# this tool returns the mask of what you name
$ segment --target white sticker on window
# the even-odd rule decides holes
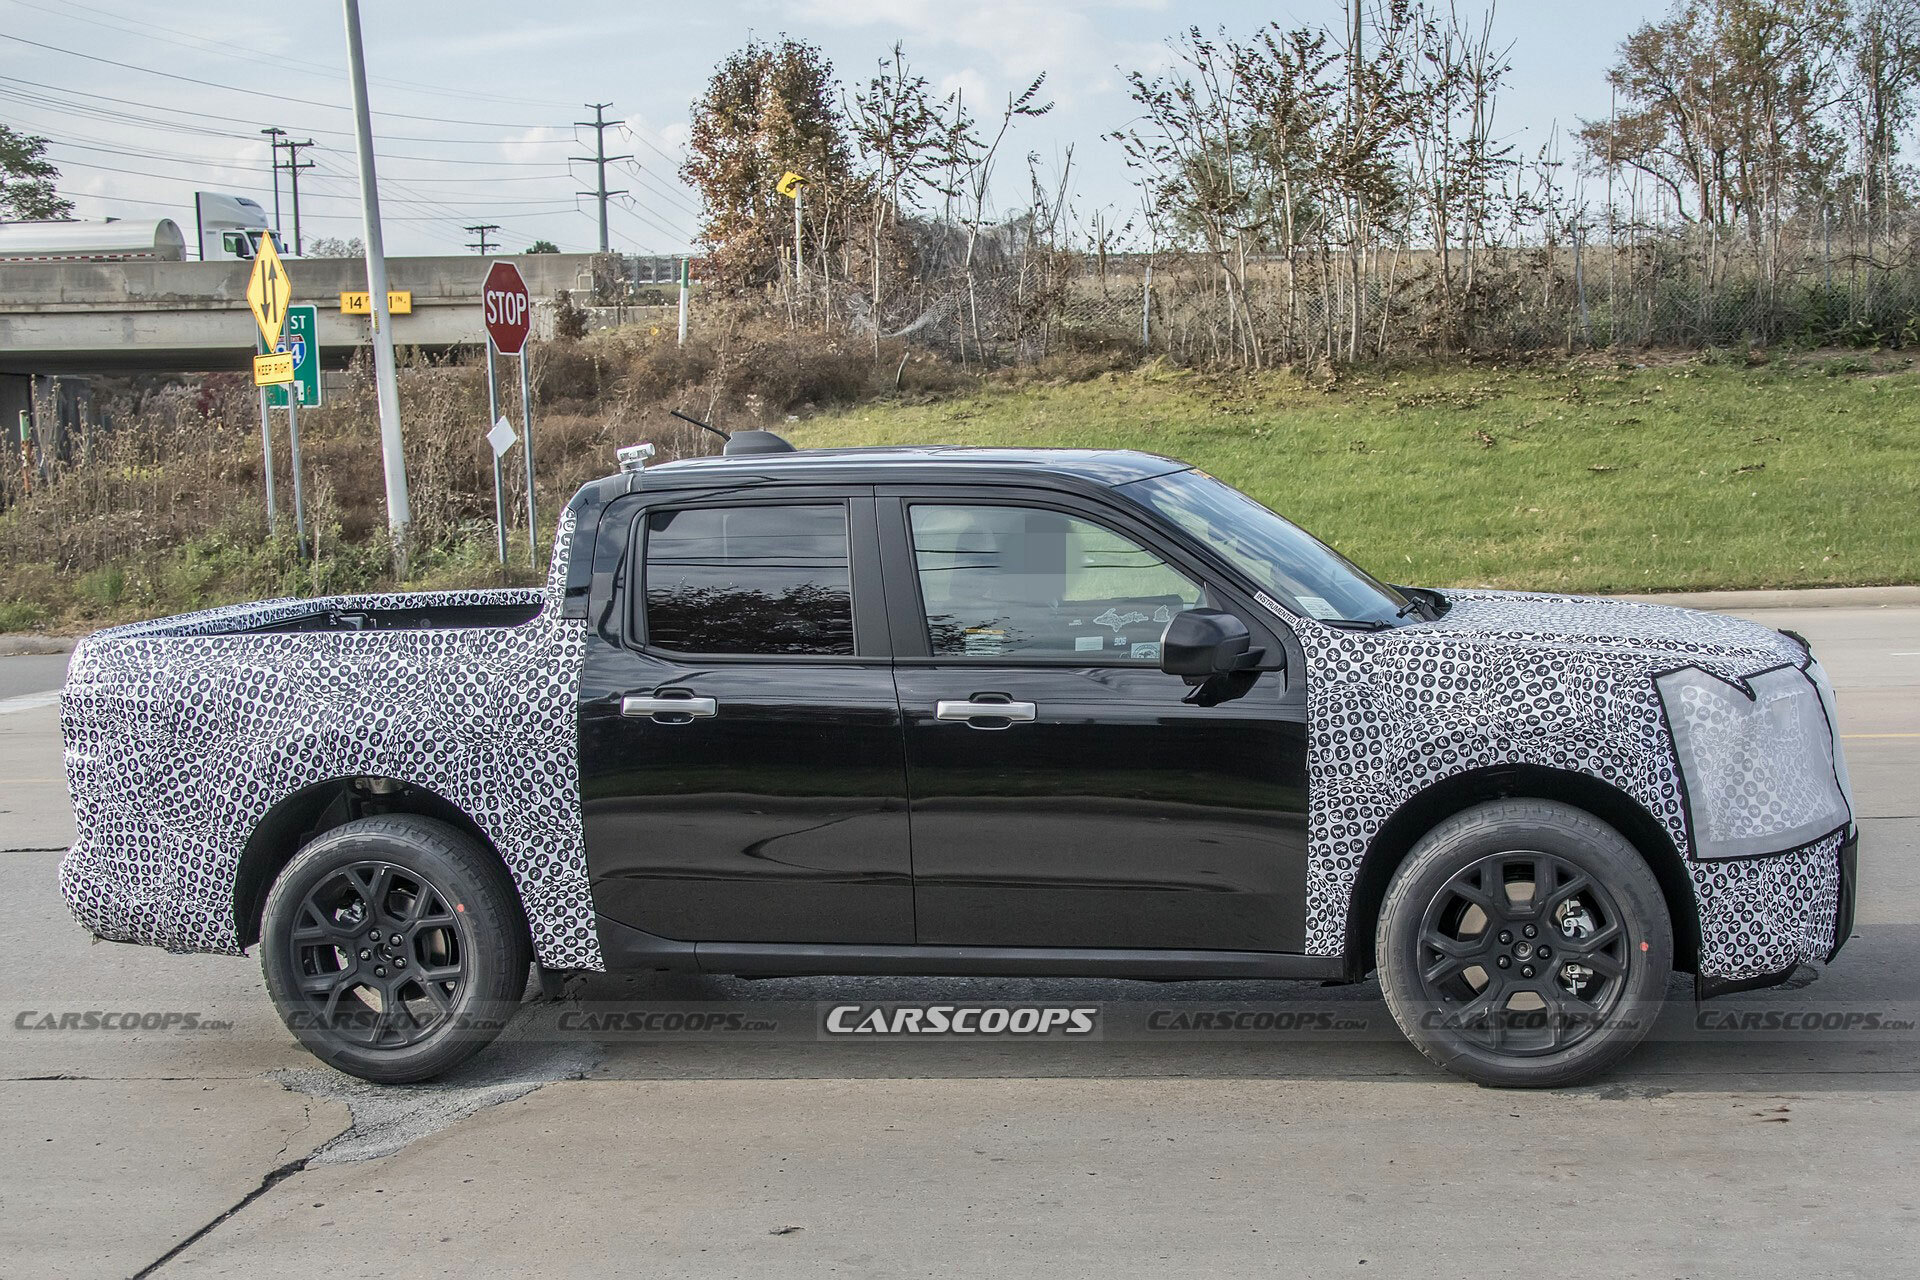
[[[1100,650],[1104,643],[1104,637],[1097,634],[1088,634],[1075,637],[1075,647],[1076,651]]]
[[[1327,600],[1318,596],[1300,595],[1295,598],[1307,615],[1317,620],[1327,620],[1341,617],[1339,611]]]

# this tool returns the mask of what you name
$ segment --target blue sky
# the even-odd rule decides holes
[[[611,102],[624,127],[608,134],[609,151],[635,153],[613,171],[608,184],[632,190],[611,215],[616,249],[671,254],[689,244],[697,203],[673,175],[691,103],[715,62],[750,36],[790,34],[821,45],[846,83],[862,80],[899,39],[922,74],[984,108],[1045,70],[1055,113],[1025,125],[1009,146],[1002,203],[1016,203],[1026,187],[1019,156],[1033,150],[1050,166],[1073,147],[1075,203],[1082,217],[1105,207],[1123,224],[1134,201],[1119,148],[1102,137],[1133,119],[1123,73],[1165,64],[1165,39],[1190,25],[1245,33],[1270,20],[1289,25],[1338,21],[1337,0],[1269,4],[1116,0],[715,0],[682,5],[368,1],[362,4],[389,253],[462,253],[468,224],[495,222],[509,251],[542,237],[573,251],[596,247],[592,202],[573,194],[591,183],[591,167],[565,162],[592,150],[582,102]],[[264,9],[226,4],[133,4],[123,0],[0,0],[0,121],[48,137],[79,215],[191,219],[193,189],[250,194],[272,207],[263,126],[277,125],[316,143],[301,185],[305,235],[359,234],[340,6],[329,2]],[[1513,46],[1514,75],[1498,122],[1508,138],[1530,153],[1578,117],[1606,114],[1605,67],[1619,41],[1666,3],[1507,0],[1496,8],[1496,32]]]

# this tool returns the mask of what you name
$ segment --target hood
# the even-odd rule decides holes
[[[1703,660],[1746,670],[1785,664],[1802,665],[1809,654],[1801,644],[1775,630],[1722,614],[1611,598],[1514,592],[1449,590],[1444,593],[1452,605],[1440,620],[1404,627],[1381,635],[1466,635],[1514,646],[1543,645],[1599,653],[1628,653],[1671,658],[1678,664]]]

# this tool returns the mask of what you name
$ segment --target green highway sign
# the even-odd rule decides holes
[[[317,338],[317,308],[312,305],[299,305],[286,308],[285,331],[276,350],[295,354],[295,377],[292,383],[267,387],[268,404],[273,407],[287,407],[289,392],[297,396],[296,403],[303,408],[319,407],[322,399],[319,353]]]

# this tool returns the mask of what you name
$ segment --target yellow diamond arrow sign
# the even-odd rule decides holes
[[[260,236],[260,247],[246,291],[247,300],[269,351],[277,346],[285,325],[291,289],[283,264],[274,246],[271,232]]]
[[[776,184],[776,189],[779,194],[790,199],[796,198],[800,187],[806,183],[807,179],[802,175],[793,171],[786,171]]]

